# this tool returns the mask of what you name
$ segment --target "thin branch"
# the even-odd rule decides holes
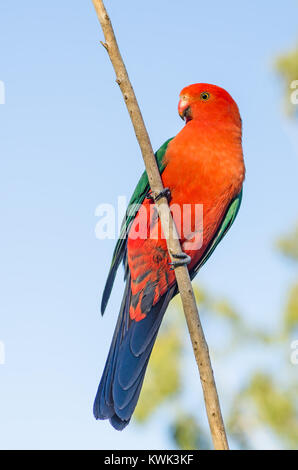
[[[201,324],[189,274],[188,268],[184,265],[176,268],[175,273],[178,286],[197,364],[199,369],[208,419],[212,437],[214,448],[220,450],[228,449],[228,445],[217,392],[210,360],[208,347]],[[108,53],[116,74],[116,81],[119,85],[125,101],[143,157],[152,193],[156,195],[164,189],[153,150],[135,94],[128,76],[127,71],[119,50],[111,22],[102,0],[92,0],[105,37],[105,43],[102,43]],[[156,202],[163,230],[167,235],[167,247],[172,260],[171,253],[182,254],[181,246],[177,232],[166,198],[163,197]]]

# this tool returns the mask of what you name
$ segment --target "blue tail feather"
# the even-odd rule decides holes
[[[173,295],[175,289],[175,285],[154,305],[143,320],[137,322],[129,318],[129,309],[131,300],[130,275],[128,277],[117,323],[106,363],[96,396],[94,404],[94,415],[96,419],[109,419],[115,429],[121,430],[128,424],[130,420],[138,400],[148,363],[164,313]]]

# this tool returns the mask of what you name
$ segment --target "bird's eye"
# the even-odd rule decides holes
[[[210,98],[210,94],[207,92],[202,92],[200,96],[200,98],[202,101],[206,101]]]

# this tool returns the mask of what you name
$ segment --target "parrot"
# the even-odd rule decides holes
[[[152,194],[146,171],[142,175],[131,198],[114,251],[101,302],[101,314],[105,311],[119,265],[123,262],[125,275],[125,286],[119,314],[108,355],[94,402],[93,412],[96,419],[108,419],[115,430],[123,430],[130,421],[138,401],[150,356],[165,312],[172,298],[179,293],[175,276],[176,266],[187,265],[191,281],[211,255],[232,225],[238,213],[241,204],[245,169],[242,146],[242,122],[237,104],[226,90],[218,86],[205,83],[197,83],[184,87],[179,96],[178,112],[185,125],[176,136],[168,140],[154,153],[165,189],[158,194]],[[165,197],[171,205],[181,209],[186,208],[187,218],[183,231],[179,224],[179,211],[172,211],[183,253],[170,257],[155,203],[158,199]],[[145,221],[141,235],[140,226],[145,214]],[[198,214],[194,209],[197,205],[203,209]],[[202,219],[198,225],[198,218]]]

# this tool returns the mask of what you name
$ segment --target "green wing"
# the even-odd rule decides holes
[[[130,200],[127,211],[121,226],[119,238],[116,244],[113,254],[111,265],[103,293],[101,307],[101,313],[103,314],[107,305],[113,285],[117,270],[122,260],[125,261],[127,236],[129,231],[130,226],[150,189],[147,173],[144,171]],[[164,143],[155,154],[160,173],[162,173],[165,167],[164,156],[168,145],[172,138]]]
[[[199,270],[206,262],[212,254],[217,246],[226,234],[232,225],[238,213],[241,204],[242,198],[242,194],[243,190],[241,189],[240,193],[233,199],[228,208],[226,212],[225,216],[219,229],[216,235],[211,243],[208,248],[206,252],[198,264],[193,270],[190,274],[192,280]]]

